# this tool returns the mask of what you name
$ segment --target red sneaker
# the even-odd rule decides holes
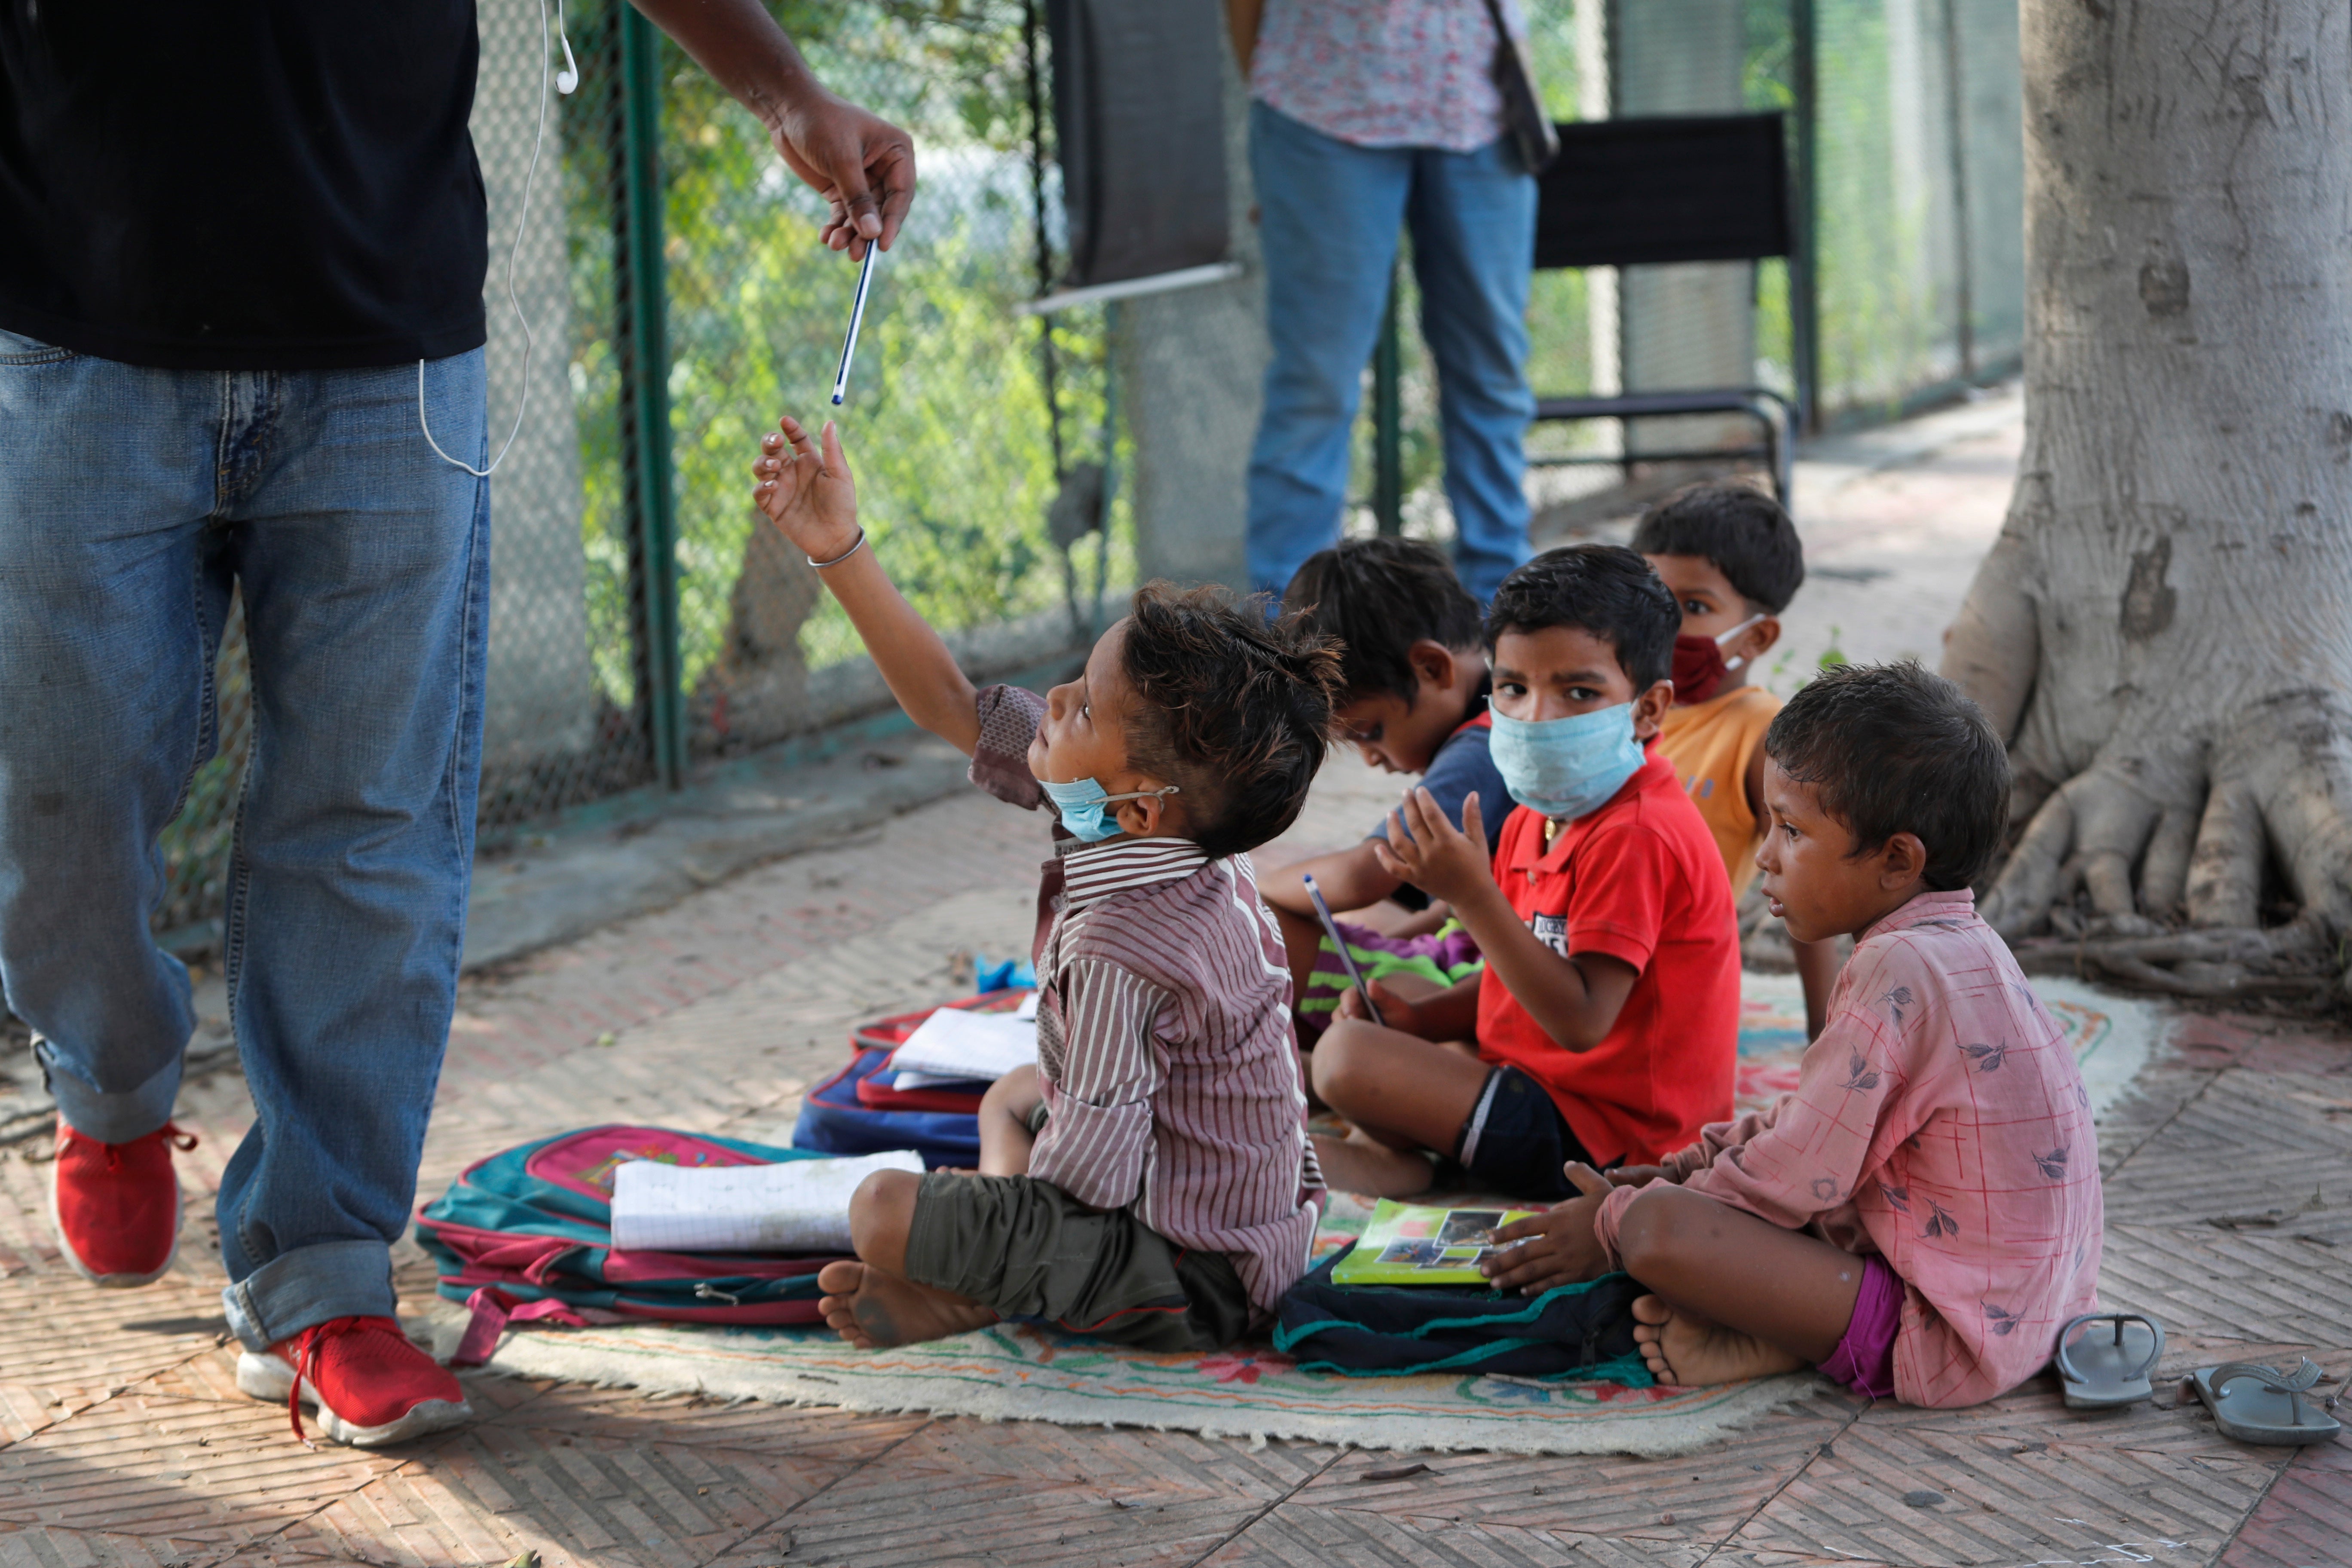
[[[198,1140],[169,1124],[152,1133],[121,1143],[106,1143],[76,1132],[60,1120],[58,1129],[52,1193],[52,1218],[64,1257],[79,1274],[100,1287],[128,1288],[147,1285],[166,1271],[174,1258],[181,1218],[180,1193],[173,1165],[172,1149],[193,1150]]]
[[[473,1416],[456,1377],[409,1342],[392,1317],[338,1318],[303,1331],[260,1353],[246,1351],[239,1357],[236,1379],[239,1389],[253,1398],[287,1401],[295,1436],[305,1440],[299,1405],[315,1405],[321,1432],[334,1441],[366,1448],[385,1446],[459,1426]]]

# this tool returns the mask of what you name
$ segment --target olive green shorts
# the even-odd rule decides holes
[[[1167,1353],[1205,1352],[1227,1346],[1245,1333],[1252,1303],[1231,1260],[1223,1254],[1182,1248],[1144,1226],[1129,1210],[1091,1210],[1060,1189],[1036,1178],[961,1175],[933,1172],[921,1178],[906,1244],[905,1267],[908,1279],[980,1302],[1007,1318],[1033,1319],[1140,1350]]]

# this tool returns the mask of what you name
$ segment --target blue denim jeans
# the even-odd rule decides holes
[[[1455,563],[1465,585],[1483,603],[1528,552],[1523,437],[1535,407],[1526,376],[1527,323],[1538,190],[1506,139],[1467,154],[1428,148],[1364,148],[1327,136],[1260,103],[1252,104],[1250,151],[1261,221],[1272,355],[1248,477],[1248,564],[1253,589],[1279,593],[1307,558],[1339,538],[1362,376],[1376,342],[1401,231],[1409,228],[1422,301],[1422,331],[1437,372],[1445,492],[1456,523]]]
[[[158,840],[215,743],[214,664],[234,584],[242,594],[252,679],[252,754],[237,814],[224,928],[231,1015],[257,1119],[228,1163],[217,1205],[230,1325],[254,1349],[333,1317],[393,1312],[389,1245],[404,1229],[452,1012],[471,860],[483,701],[488,559],[488,484],[434,457],[418,427],[418,368],[273,373],[181,372],[124,365],[0,333],[0,972],[9,1006],[29,1024],[63,1121],[82,1134],[118,1142],[154,1131],[171,1117],[193,1021],[187,972],[149,937],[163,883]],[[425,383],[436,437],[480,467],[486,441],[484,359],[479,350],[428,364]]]

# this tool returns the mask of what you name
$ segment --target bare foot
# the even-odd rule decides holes
[[[1392,1149],[1355,1131],[1343,1140],[1318,1134],[1311,1137],[1326,1183],[1335,1190],[1375,1197],[1403,1198],[1424,1192],[1434,1181],[1431,1163],[1416,1151]]]
[[[998,1321],[994,1311],[956,1296],[898,1278],[861,1262],[843,1260],[825,1265],[817,1278],[824,1294],[819,1305],[826,1323],[855,1347],[869,1350],[950,1336],[982,1327]]]
[[[1687,1310],[1676,1310],[1656,1295],[1637,1297],[1631,1309],[1635,1319],[1634,1338],[1651,1373],[1662,1383],[1683,1387],[1708,1386],[1801,1369],[1803,1360],[1754,1337],[1714,1322]]]

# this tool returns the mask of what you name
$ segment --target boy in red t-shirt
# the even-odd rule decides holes
[[[1485,626],[1494,667],[1492,755],[1519,808],[1509,817],[1489,868],[1475,795],[1457,830],[1423,791],[1406,799],[1379,847],[1384,868],[1449,904],[1487,958],[1484,973],[1420,1001],[1383,997],[1384,1026],[1370,1022],[1352,993],[1313,1055],[1315,1090],[1355,1129],[1347,1139],[1316,1139],[1328,1180],[1341,1190],[1405,1197],[1431,1184],[1431,1153],[1458,1159],[1475,1185],[1527,1199],[1573,1196],[1566,1166],[1653,1163],[1731,1113],[1740,976],[1729,881],[1711,834],[1666,761],[1648,747],[1672,699],[1671,655],[1682,616],[1671,594],[1641,557],[1618,546],[1587,545],[1549,552],[1517,570],[1497,592]]]

